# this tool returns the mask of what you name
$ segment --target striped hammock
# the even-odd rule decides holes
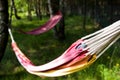
[[[62,14],[59,10],[59,12],[51,17],[46,23],[39,27],[32,30],[28,31],[19,30],[21,33],[34,35],[38,35],[43,33],[46,32],[51,29],[60,21],[62,17]]]
[[[84,37],[83,37],[75,42],[59,57],[48,63],[41,65],[37,66],[32,63],[23,53],[19,48],[16,43],[11,32],[11,29],[8,29],[12,41],[11,45],[12,44],[13,51],[14,51],[17,58],[20,63],[29,73],[39,76],[52,77],[56,77],[65,75],[70,74],[77,71],[81,70],[87,67],[97,60],[108,48],[120,38],[120,20],[111,25],[93,33],[88,35]]]

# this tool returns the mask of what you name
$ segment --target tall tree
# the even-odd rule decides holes
[[[43,19],[42,18],[41,8],[42,0],[35,0],[34,3],[36,15],[39,19]]]
[[[32,0],[25,0],[27,1],[28,9],[28,20],[30,20],[31,22],[32,18],[32,8],[31,10],[32,6]]]
[[[64,10],[65,5],[64,7],[65,3],[64,0],[60,0],[60,11],[61,11],[63,16],[59,23],[59,33],[58,31],[59,37],[62,41],[63,40],[65,39],[65,19],[64,21],[65,11],[64,12],[65,8]]]
[[[64,26],[65,26],[64,21],[64,9],[63,11],[64,7],[63,0],[48,0],[48,4],[50,15],[51,18],[53,14],[54,15],[60,10],[62,12],[63,16],[59,23],[59,26],[55,26],[54,30],[54,34],[56,38],[60,40],[64,40],[65,39]]]
[[[11,0],[11,11],[15,11],[14,12],[14,16],[15,14],[16,19],[22,19],[20,18],[22,17],[18,16],[17,11],[14,0]],[[13,12],[11,12],[11,13],[12,13]]]
[[[8,39],[8,26],[7,28],[8,20],[8,0],[0,0],[0,62],[4,54],[6,47]]]
[[[86,32],[86,20],[87,16],[86,18],[87,14],[87,1],[85,0],[83,0],[83,5],[84,3],[83,8],[83,13],[84,17],[83,22],[83,28]]]

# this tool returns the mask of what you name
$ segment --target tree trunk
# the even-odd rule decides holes
[[[53,15],[53,9],[52,5],[51,0],[48,0],[48,6],[50,17],[50,19]],[[57,39],[57,32],[58,34],[57,29],[57,28],[56,25],[53,29],[54,33],[54,35]]]
[[[65,39],[64,26],[65,26],[64,19],[64,5],[62,0],[48,0],[48,4],[50,15],[51,18],[53,14],[54,16],[60,9],[61,11],[63,15],[63,16],[59,23],[59,26],[55,26],[53,30],[54,30],[54,34],[55,38],[59,39],[60,40],[64,40]],[[61,5],[61,9],[60,7]]]
[[[14,14],[16,18],[17,20],[18,18],[18,20],[22,18],[19,16],[18,17],[17,11],[14,0],[11,0],[11,5],[13,12],[14,10]]]
[[[31,6],[31,0],[27,0],[28,8],[28,20],[30,20],[31,22],[32,18],[31,8],[32,4]]]
[[[83,28],[86,32],[86,19],[87,17],[86,18],[87,14],[86,11],[87,13],[86,9],[87,11],[87,1],[85,0],[83,0],[83,16],[84,14],[83,23]]]
[[[63,16],[62,17],[62,18],[59,23],[59,32],[58,35],[59,33],[59,38],[60,40],[64,40],[65,38],[65,24],[64,17],[65,13],[64,8],[64,0],[60,0],[60,11],[61,11]]]
[[[8,0],[0,0],[0,62],[5,52],[6,47],[8,40],[8,26],[7,28],[8,20]]]
[[[35,9],[36,15],[40,20],[42,20],[42,16],[41,9],[41,1],[40,0],[36,0],[34,4],[35,5]]]

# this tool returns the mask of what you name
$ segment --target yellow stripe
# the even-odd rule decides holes
[[[87,58],[86,56],[87,61],[84,61],[86,62],[81,64],[81,60],[80,62],[73,65],[67,68],[64,68],[60,69],[59,67],[53,70],[51,70],[43,72],[36,72],[28,71],[31,73],[36,75],[41,76],[54,77],[61,76],[73,73],[74,72],[81,70],[87,67],[93,63],[93,61],[94,63],[96,59],[96,55],[92,55],[94,56],[91,56],[91,58]],[[90,59],[90,60],[89,61],[89,59]]]

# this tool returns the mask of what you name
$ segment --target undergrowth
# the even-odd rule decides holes
[[[91,23],[93,22],[89,20],[88,19],[86,27],[87,31],[86,33],[82,28],[82,18],[79,16],[74,16],[70,17],[66,17],[65,20],[65,24],[66,24],[65,28],[66,38],[65,40],[61,42],[57,40],[53,37],[53,31],[51,30],[43,34],[35,36],[31,35],[27,35],[19,33],[18,29],[29,30],[30,30],[39,26],[45,23],[45,22],[49,19],[45,17],[43,20],[33,19],[32,21],[28,21],[26,18],[19,20],[15,20],[14,18],[12,25],[12,31],[16,41],[21,50],[37,65],[45,64],[46,63],[61,55],[72,43],[83,36],[84,36],[95,31],[94,27],[95,27],[94,23]],[[11,43],[10,45],[11,40],[9,38],[9,40],[6,52],[2,61],[0,64],[0,80],[120,80],[120,55],[119,57],[120,53],[120,42],[117,42],[109,49],[94,63],[89,67],[85,69],[72,74],[60,77],[52,78],[46,78],[40,77],[33,75],[29,74],[19,63],[17,60],[15,55],[13,51],[12,52]]]

